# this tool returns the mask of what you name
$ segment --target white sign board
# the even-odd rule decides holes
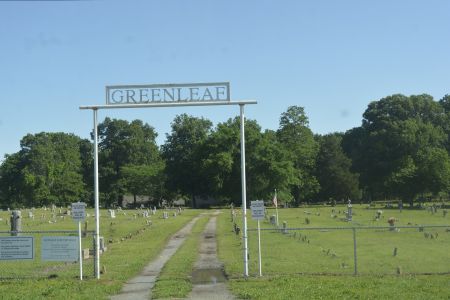
[[[230,86],[229,82],[218,82],[216,83],[199,83],[177,84],[160,84],[138,85],[118,85],[106,87],[106,105],[136,105],[152,103],[167,103],[186,102],[225,101],[230,102]]]
[[[264,201],[260,200],[255,200],[257,201],[251,201],[251,207],[252,219],[255,220],[263,220],[265,216],[265,212]]]
[[[69,261],[71,262],[78,261],[79,255],[78,237],[74,236],[46,236],[42,238],[41,243],[42,250],[41,251],[41,259],[44,261]]]
[[[34,241],[33,237],[0,237],[0,260],[25,260],[34,258]]]
[[[82,202],[78,202],[76,203],[72,203],[72,218],[74,221],[81,222],[85,220],[86,214],[85,212],[86,204]]]

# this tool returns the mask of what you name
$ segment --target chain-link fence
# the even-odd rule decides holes
[[[83,231],[81,237],[81,267],[80,269],[79,231],[61,230],[53,230],[51,231],[22,231],[18,232],[10,231],[0,231],[0,280],[13,279],[38,278],[81,278],[94,278],[94,261],[95,257],[94,236],[94,231]]]
[[[275,225],[270,228],[261,228],[261,266],[263,275],[303,274],[367,275],[408,274],[450,274],[450,225],[392,226],[362,226],[340,227],[303,227],[291,228]],[[256,228],[248,228],[250,268],[255,274],[259,268],[258,257],[258,233]]]

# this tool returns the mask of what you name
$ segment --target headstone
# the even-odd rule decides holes
[[[168,219],[168,212],[163,212],[163,219]]]
[[[110,209],[108,211],[111,219],[112,218],[116,218],[115,211],[116,210]]]
[[[71,216],[71,210],[67,210],[67,215],[70,216]]]
[[[352,221],[352,206],[350,198],[348,201],[347,210],[347,221]]]
[[[390,226],[390,231],[395,231],[395,223],[396,219],[392,217],[391,216],[388,220],[388,222]]]
[[[382,213],[383,213],[382,210],[377,210],[375,218],[376,220],[380,220]]]
[[[11,236],[16,236],[21,235],[18,233],[22,230],[21,217],[21,211],[18,210],[14,210],[11,215],[10,219],[12,220],[10,221],[11,227]]]
[[[100,248],[99,246],[101,252],[105,252],[107,249],[105,245],[104,237],[102,236],[100,236],[99,239],[99,244]]]
[[[83,259],[89,259],[90,255],[90,254],[89,248],[86,248],[82,250],[82,255]]]
[[[287,228],[287,222],[285,221],[283,221],[283,231],[281,231],[285,234],[287,234],[288,233]]]
[[[28,211],[28,218],[35,220],[34,219],[34,215],[32,211]]]
[[[271,215],[270,218],[270,224],[275,225],[276,225],[276,216],[275,215]]]

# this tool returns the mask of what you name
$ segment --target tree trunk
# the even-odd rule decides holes
[[[192,194],[192,208],[197,208],[196,205],[196,201],[195,196],[196,195]]]
[[[137,206],[137,198],[136,194],[133,194],[134,204],[135,209]]]

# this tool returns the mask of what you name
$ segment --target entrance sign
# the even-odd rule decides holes
[[[44,261],[69,261],[71,262],[78,261],[79,257],[78,241],[78,237],[74,236],[46,236],[42,238],[41,243],[42,250],[41,251],[41,259]]]
[[[34,258],[34,237],[0,237],[0,260],[26,260]]]
[[[86,212],[85,214],[86,203],[80,202],[76,203],[72,203],[71,206],[72,213],[71,211],[72,217],[72,219],[77,222],[81,222],[85,220]]]
[[[248,278],[248,246],[247,223],[246,181],[245,166],[245,125],[244,106],[248,104],[257,104],[256,100],[247,100],[231,101],[229,83],[223,82],[221,83],[200,83],[178,84],[151,85],[109,86],[106,87],[106,105],[99,105],[81,106],[80,109],[89,109],[93,111],[94,158],[94,187],[95,219],[96,223],[95,228],[95,253],[99,253],[100,249],[99,240],[100,233],[99,210],[99,189],[98,166],[98,110],[107,109],[165,107],[200,106],[239,105],[240,109],[241,173],[242,214],[243,222],[243,246],[244,276]],[[95,272],[97,279],[100,279],[100,258],[97,254],[95,257]]]
[[[254,201],[251,201],[251,207],[252,219],[255,220],[264,220],[265,216],[265,212],[264,201],[258,200]]]
[[[178,84],[166,84],[134,85],[126,85],[106,86],[106,105],[112,105],[135,104],[186,102],[225,101],[230,101],[230,87],[228,82],[222,82],[218,83],[200,83]]]

